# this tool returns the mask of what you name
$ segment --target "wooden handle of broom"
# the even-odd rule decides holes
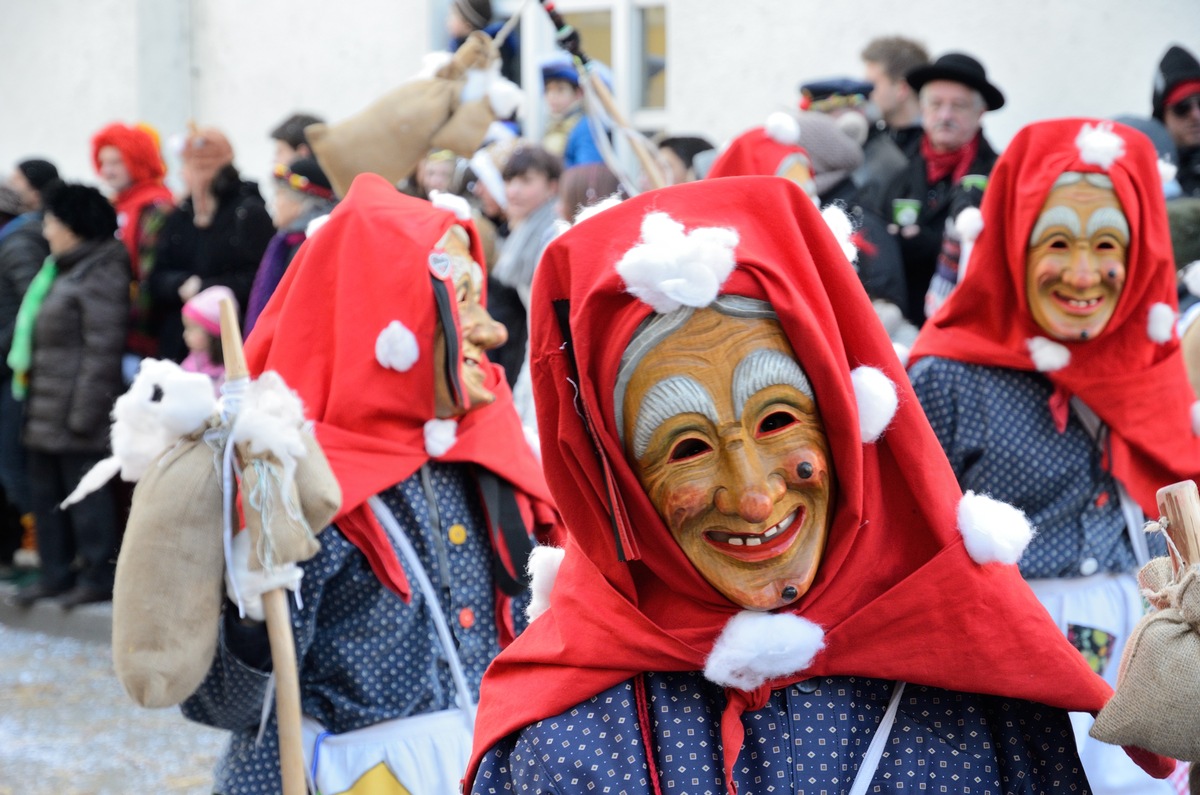
[[[1168,521],[1165,531],[1174,545],[1175,549],[1168,548],[1177,575],[1189,566],[1200,562],[1200,493],[1195,482],[1189,480],[1169,485],[1158,490],[1156,497],[1160,512]]]
[[[648,150],[644,140],[632,134],[629,139],[635,154],[652,188],[656,189],[666,186],[666,180],[653,152]],[[632,129],[618,108],[615,99],[597,72],[588,71],[589,80],[606,112],[620,128],[627,130]]]
[[[283,795],[307,795],[306,767],[303,746],[298,671],[286,589],[281,588],[264,593],[262,599],[275,677],[275,698]],[[249,372],[244,353],[237,313],[232,301],[225,299],[220,303],[220,321],[226,380],[248,378]]]

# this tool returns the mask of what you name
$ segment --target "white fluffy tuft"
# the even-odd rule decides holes
[[[245,388],[230,435],[231,443],[246,443],[251,456],[271,455],[282,464],[282,477],[284,485],[291,482],[296,468],[296,459],[304,457],[307,453],[303,437],[304,415],[303,406],[298,394],[288,386],[276,371],[265,371]]]
[[[416,76],[419,79],[427,79],[435,77],[439,70],[449,64],[452,59],[453,53],[446,51],[435,51],[424,54],[421,64]]]
[[[717,297],[720,288],[736,265],[735,250],[739,239],[736,230],[716,227],[701,227],[685,233],[683,226],[665,213],[652,212],[643,219],[641,240],[619,260],[615,267],[625,281],[628,292],[650,305],[659,313],[671,312],[682,306],[706,307]]]
[[[1178,167],[1174,164],[1161,158],[1156,161],[1161,182],[1165,185],[1172,182],[1176,178],[1178,171]]]
[[[1030,353],[1031,359],[1036,369],[1041,372],[1052,372],[1066,367],[1070,361],[1070,351],[1064,346],[1045,337],[1032,337],[1025,342]]]
[[[858,409],[861,440],[865,444],[872,443],[879,439],[893,419],[898,407],[898,395],[894,383],[880,370],[874,367],[860,366],[851,371],[851,377]]]
[[[1151,306],[1149,311],[1147,332],[1150,339],[1159,344],[1169,343],[1173,337],[1177,317],[1175,312],[1168,304],[1157,302]]]
[[[1023,512],[1011,505],[968,490],[962,497],[957,510],[958,527],[969,555],[979,564],[993,563],[1016,564],[1036,532]]]
[[[615,193],[593,204],[582,208],[575,216],[574,223],[577,224],[621,203],[622,199],[619,193]]]
[[[487,95],[491,109],[497,119],[510,119],[521,109],[524,97],[520,87],[508,80],[500,77],[495,77],[487,89]]]
[[[980,208],[974,207],[968,207],[958,214],[954,221],[954,225],[960,240],[974,242],[983,229],[984,222]]]
[[[704,672],[707,679],[719,685],[745,690],[752,690],[772,679],[793,674],[808,667],[819,651],[824,648],[824,633],[820,626],[792,613],[765,613],[745,610],[732,617],[722,631],[706,661]]]
[[[432,458],[437,458],[443,455],[454,446],[457,440],[457,422],[450,419],[433,419],[426,422],[424,426],[424,436],[426,451]]]
[[[375,345],[376,360],[384,367],[406,373],[415,364],[419,357],[419,347],[415,336],[411,330],[398,320],[394,320],[378,335]]]
[[[892,344],[893,349],[903,367],[907,367],[908,360],[911,351],[911,347],[902,343],[893,341]]]
[[[307,224],[305,233],[306,239],[311,237],[328,222],[330,218],[330,214],[324,214],[313,219]]]
[[[1082,159],[1086,163],[1099,166],[1107,171],[1125,152],[1125,144],[1123,139],[1113,131],[1112,122],[1101,122],[1094,126],[1085,122],[1075,141]]]
[[[832,232],[848,261],[853,264],[857,261],[858,251],[852,240],[854,230],[852,220],[842,207],[836,204],[830,204],[821,210],[822,217],[826,224]]]
[[[1200,436],[1200,400],[1193,402],[1190,412],[1191,423],[1193,431],[1196,436]]]
[[[779,111],[769,115],[764,125],[765,132],[770,138],[781,144],[796,146],[800,142],[801,132],[798,120],[791,114]]]
[[[1182,270],[1182,278],[1186,288],[1191,294],[1200,296],[1200,260],[1196,260],[1185,266]]]
[[[464,197],[446,191],[434,190],[430,194],[430,201],[435,207],[452,212],[459,221],[469,221],[472,217],[470,205]]]
[[[557,575],[565,554],[563,549],[546,545],[539,545],[534,547],[528,560],[527,569],[529,577],[531,597],[525,611],[527,619],[530,623],[550,607],[550,594],[556,581]]]

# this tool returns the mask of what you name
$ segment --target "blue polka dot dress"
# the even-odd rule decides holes
[[[658,791],[672,795],[725,795],[720,721],[725,702],[724,691],[695,672],[645,674],[646,722],[639,722],[635,681],[625,681],[559,715],[538,722],[504,739],[483,758],[472,788],[473,795],[508,793],[652,793],[655,775]],[[898,711],[867,793],[970,793],[974,795],[1037,795],[1091,792],[1076,753],[1071,725],[1064,711],[1024,701],[956,692],[908,684],[901,696]],[[766,708],[744,714],[745,739],[733,773],[739,794],[778,794],[839,795],[849,792],[862,761],[889,704],[893,682],[852,676],[807,680],[773,692]]]
[[[337,734],[387,720],[455,708],[455,686],[425,599],[407,562],[396,552],[413,587],[408,605],[379,582],[365,556],[332,525],[319,534],[321,551],[303,565],[302,608],[291,607],[304,713]],[[499,651],[491,549],[476,483],[469,466],[431,462],[407,480],[380,495],[410,539],[438,595],[475,701],[483,671]],[[262,705],[269,685],[269,650],[263,625],[246,627],[237,621],[236,609],[228,602],[219,647],[206,681],[181,707],[187,718],[232,732],[229,745],[215,772],[214,790],[222,795],[266,795],[280,791],[277,730],[273,710],[260,743],[256,743]],[[521,615],[525,603],[514,599],[512,610]]]

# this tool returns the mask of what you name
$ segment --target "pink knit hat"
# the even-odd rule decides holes
[[[232,290],[224,285],[215,285],[199,292],[185,303],[182,309],[183,317],[198,323],[213,336],[220,336],[220,304],[223,298],[229,298],[233,303],[236,312],[238,306],[238,302]]]

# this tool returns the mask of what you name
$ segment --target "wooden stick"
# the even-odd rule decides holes
[[[262,599],[272,658],[275,681],[275,702],[279,740],[280,763],[283,795],[307,795],[308,791],[303,747],[299,682],[294,640],[286,589],[277,589],[263,594]],[[232,301],[224,298],[220,304],[221,335],[226,379],[233,380],[249,377],[236,310]]]
[[[663,188],[666,184],[666,180],[653,153],[648,150],[643,140],[636,135],[630,134],[628,138],[636,156],[652,188]],[[632,129],[617,107],[616,101],[598,73],[591,71],[586,72],[600,102],[618,127],[628,131]]]
[[[1158,490],[1156,497],[1160,512],[1168,521],[1165,531],[1174,545],[1175,549],[1168,548],[1175,568],[1176,576],[1180,574],[1189,566],[1200,562],[1200,494],[1195,483],[1189,480],[1167,486]]]

